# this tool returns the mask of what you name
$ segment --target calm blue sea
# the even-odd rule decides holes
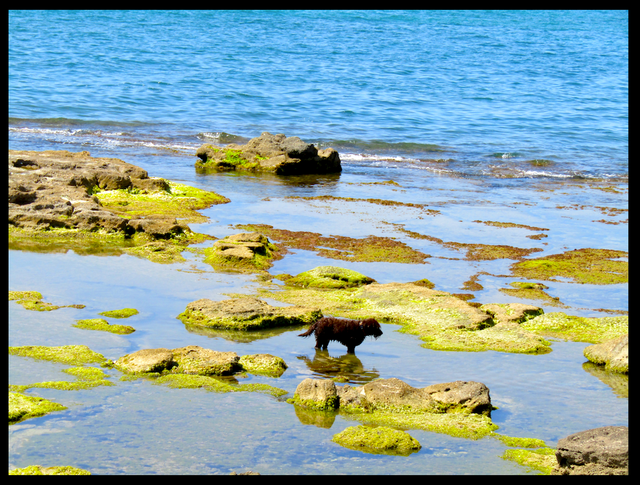
[[[605,177],[625,180],[628,172],[628,11],[87,11],[9,11],[9,146],[15,149],[38,149],[63,144],[70,150],[91,150],[125,146],[140,149],[171,148],[191,152],[205,141],[223,143],[257,136],[264,130],[338,148],[344,164],[374,165],[430,159],[451,159],[444,170],[475,176],[510,177]],[[526,163],[533,159],[552,160],[543,166]]]

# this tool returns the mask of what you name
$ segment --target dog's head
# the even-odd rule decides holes
[[[380,337],[383,333],[378,322],[374,318],[371,318],[360,321],[360,326],[367,337],[368,336],[372,336],[376,339]]]

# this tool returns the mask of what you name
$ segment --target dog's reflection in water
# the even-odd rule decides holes
[[[297,358],[304,361],[308,367],[316,376],[324,378],[338,378],[335,380],[357,384],[364,384],[373,380],[379,377],[379,373],[374,369],[365,369],[359,358],[354,353],[347,353],[339,357],[330,357],[328,350],[320,350],[316,349],[313,360],[306,356],[298,356]]]

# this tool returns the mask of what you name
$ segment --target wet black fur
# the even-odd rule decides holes
[[[330,341],[336,341],[346,346],[348,353],[355,353],[355,347],[361,344],[367,336],[372,336],[377,339],[383,334],[380,328],[380,324],[373,318],[362,320],[356,320],[340,319],[332,317],[323,317],[309,327],[307,331],[298,336],[307,337],[315,332],[316,344],[315,349],[327,350]]]

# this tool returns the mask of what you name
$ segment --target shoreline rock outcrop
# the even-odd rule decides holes
[[[584,349],[584,356],[590,361],[596,364],[603,365],[606,370],[628,374],[629,370],[628,355],[628,346],[629,344],[628,333],[617,338],[613,339],[597,344],[589,346]]]
[[[244,145],[230,144],[224,147],[211,144],[203,144],[196,152],[196,156],[200,159],[195,165],[199,170],[230,171],[271,172],[279,175],[336,173],[341,171],[341,164],[338,152],[332,148],[318,150],[313,144],[304,142],[298,136],[287,137],[283,134],[274,135],[264,131],[260,136],[250,140]]]

